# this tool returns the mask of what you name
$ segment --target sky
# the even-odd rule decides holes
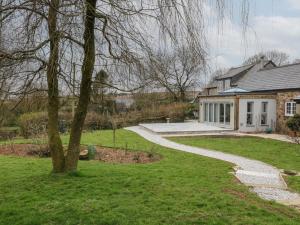
[[[274,50],[282,51],[290,55],[290,61],[292,62],[296,59],[300,59],[300,0],[248,0],[249,4],[249,18],[246,33],[243,33],[241,22],[241,0],[232,0],[233,4],[229,7],[228,13],[223,21],[222,26],[215,22],[211,22],[207,24],[207,40],[208,40],[211,65],[214,69],[223,68],[228,68],[240,65],[244,60],[250,56],[263,51]],[[209,17],[214,17],[217,12],[214,6],[209,6],[207,11]]]

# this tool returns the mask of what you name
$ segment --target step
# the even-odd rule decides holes
[[[287,188],[286,184],[278,171],[278,173],[264,173],[253,171],[238,170],[235,172],[235,176],[243,183],[248,186],[257,187],[263,187],[274,188],[285,189]]]

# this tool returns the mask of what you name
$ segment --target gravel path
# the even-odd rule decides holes
[[[300,204],[300,195],[296,193],[293,193],[287,190],[287,186],[281,175],[280,171],[276,168],[260,161],[248,159],[243,157],[211,150],[179,144],[164,138],[163,137],[138,126],[125,128],[138,134],[147,140],[162,146],[178,150],[192,153],[229,162],[235,164],[236,166],[235,176],[244,184],[251,187],[251,190],[258,194],[262,198],[268,200],[272,200],[280,202],[286,204],[291,205]]]

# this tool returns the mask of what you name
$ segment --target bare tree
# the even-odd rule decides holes
[[[267,60],[271,60],[278,66],[284,65],[289,63],[289,55],[286,53],[275,50],[270,51],[262,52],[250,57],[246,60],[244,61],[243,65],[253,64],[258,62],[263,58],[265,58]]]
[[[82,129],[90,99],[92,79],[95,69],[112,67],[116,68],[123,64],[129,67],[139,68],[133,65],[141,65],[143,50],[149,45],[149,41],[145,37],[143,29],[147,18],[161,27],[160,33],[170,41],[175,43],[178,39],[177,34],[182,33],[181,38],[187,37],[187,44],[197,49],[196,34],[192,18],[200,5],[195,1],[184,2],[180,1],[154,0],[150,1],[103,1],[99,0],[71,1],[50,0],[46,1],[4,0],[1,9],[1,24],[9,26],[11,31],[7,33],[5,42],[10,44],[9,49],[1,49],[0,58],[13,62],[16,66],[16,74],[8,79],[16,82],[10,93],[25,94],[34,91],[31,84],[40,80],[47,83],[48,101],[48,135],[54,172],[76,171],[79,153]],[[72,124],[68,149],[64,152],[58,128],[59,97],[60,92],[72,85],[72,79],[71,70],[74,62],[81,67],[81,75],[77,82],[80,87],[78,104]]]
[[[224,68],[220,68],[218,69],[217,69],[210,74],[209,79],[207,83],[209,84],[215,81],[216,78],[220,76],[225,74],[228,70],[229,69]]]
[[[151,79],[158,88],[165,88],[173,97],[175,101],[186,101],[186,91],[190,90],[195,87],[199,86],[200,78],[205,69],[205,59],[206,53],[204,52],[199,53],[194,51],[194,50],[184,46],[179,47],[181,48],[177,48],[170,53],[166,53],[160,52],[156,53],[152,53],[149,55],[148,64],[149,71],[148,72]]]

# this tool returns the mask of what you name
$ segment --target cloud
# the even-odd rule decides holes
[[[223,26],[223,32],[218,32],[218,28],[215,26],[210,28],[208,33],[208,38],[211,49],[210,52],[212,58],[218,58],[218,60],[212,60],[212,64],[217,63],[222,64],[222,67],[227,66],[227,67],[236,66],[242,63],[245,59],[254,54],[261,52],[261,51],[276,50],[285,52],[291,56],[291,60],[296,58],[300,58],[300,47],[299,43],[300,37],[300,17],[266,16],[257,16],[251,19],[247,32],[244,37],[241,27],[237,24],[233,23],[230,19],[226,19]]]
[[[293,17],[264,17],[260,16],[255,18],[254,23],[254,28],[257,34],[258,40],[263,49],[268,49],[266,50],[275,49],[285,51],[293,57],[299,57],[300,47],[299,43],[300,37],[300,17],[297,18]]]
[[[291,6],[293,9],[300,9],[300,1],[298,0],[288,0],[288,2]]]

